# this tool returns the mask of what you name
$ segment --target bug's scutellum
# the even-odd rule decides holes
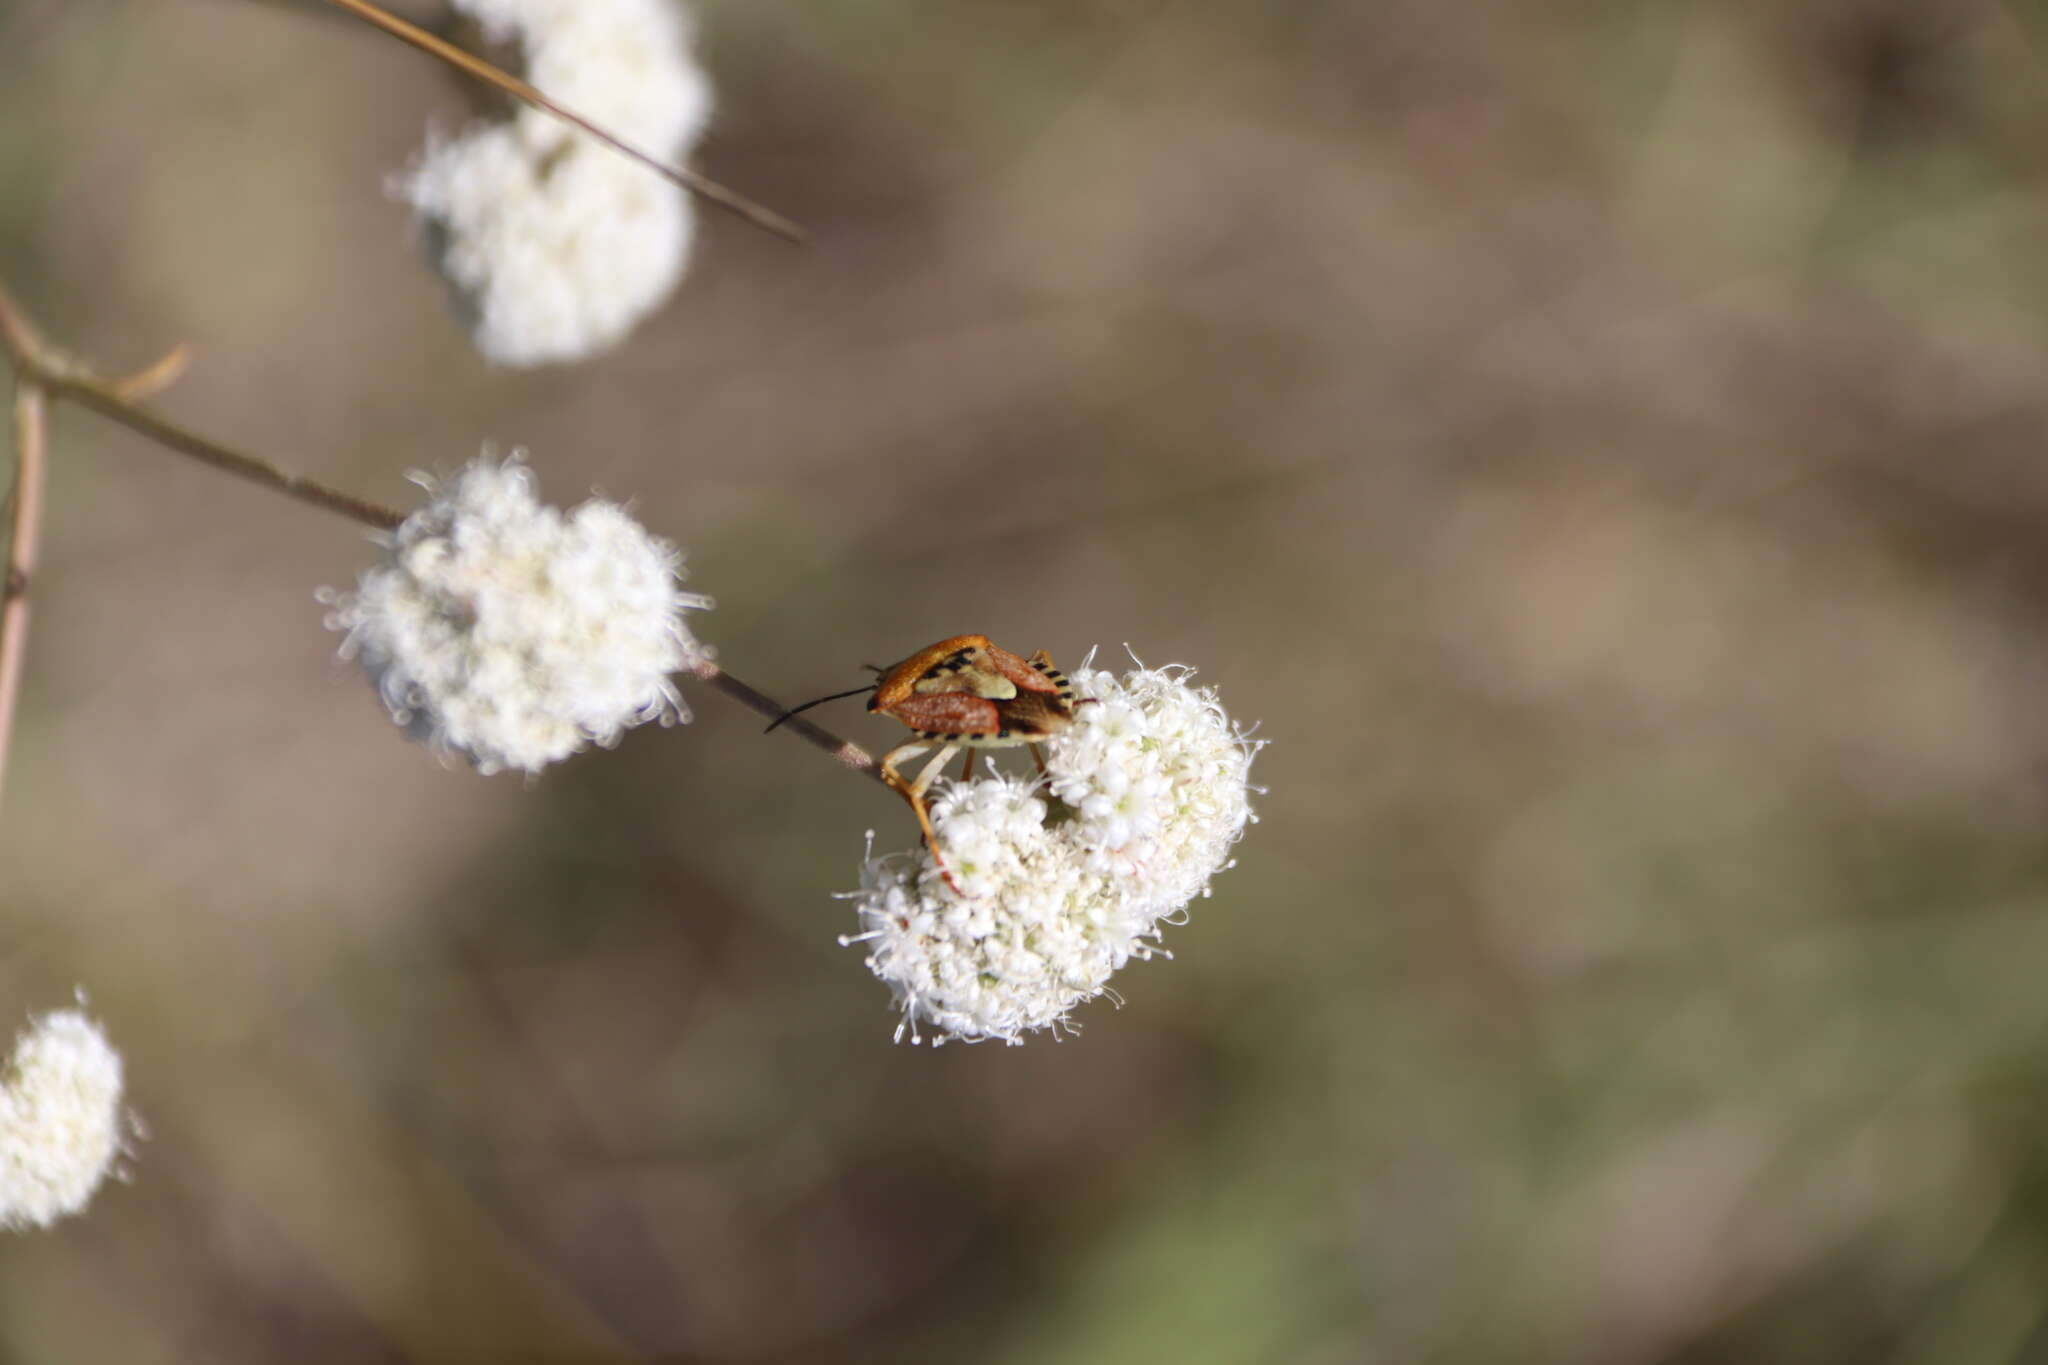
[[[961,747],[970,750],[962,778],[972,773],[975,749],[1030,746],[1042,772],[1045,765],[1037,744],[1072,725],[1077,704],[1070,684],[1043,649],[1026,659],[996,646],[984,635],[961,635],[937,643],[886,669],[879,669],[867,709],[900,720],[918,737],[891,750],[879,763],[882,777],[909,802],[935,863],[955,893],[964,894],[941,855],[925,802],[925,794],[945,762]],[[897,764],[936,745],[940,750],[912,782],[897,772]],[[834,697],[826,697],[789,711],[782,719]],[[867,688],[835,695],[848,697]]]

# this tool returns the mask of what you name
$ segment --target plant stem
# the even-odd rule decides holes
[[[392,530],[404,519],[401,512],[351,495],[309,477],[292,472],[262,458],[223,446],[188,430],[121,396],[103,381],[73,378],[50,382],[51,392],[70,398],[166,447],[236,476],[267,486],[289,497],[380,530]]]
[[[0,580],[0,784],[3,788],[24,669],[30,609],[29,588],[37,564],[48,449],[48,395],[42,383],[25,374],[17,374],[13,405],[13,426],[16,463],[4,580]]]
[[[0,283],[0,343],[19,368],[25,368],[28,357],[47,350],[39,336],[4,285]]]

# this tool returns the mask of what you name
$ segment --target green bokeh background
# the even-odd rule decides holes
[[[309,2],[0,0],[0,272],[56,336],[114,369],[188,342],[195,365],[162,404],[181,421],[380,500],[409,501],[408,469],[454,469],[484,445],[526,448],[550,496],[629,495],[720,605],[700,626],[737,674],[790,700],[858,684],[861,665],[970,629],[1071,662],[1092,647],[1193,664],[1263,736],[1261,818],[1209,899],[1064,1042],[897,1048],[886,993],[841,946],[865,830],[907,847],[901,805],[709,693],[689,727],[644,730],[529,783],[450,770],[402,740],[324,630],[314,593],[368,561],[362,533],[62,409],[25,707],[0,824],[0,1006],[19,1018],[85,989],[125,1055],[150,1140],[84,1220],[0,1242],[0,1358],[30,1362],[521,1361],[1696,1365],[1716,1361],[1992,1365],[2048,1357],[2048,12],[1990,1],[1100,0],[705,4],[699,46],[722,97],[703,167],[809,225],[801,250],[711,216],[685,287],[617,353],[568,370],[494,371],[469,348],[384,184],[466,96],[428,61]],[[870,745],[892,736],[847,702],[832,719]]]

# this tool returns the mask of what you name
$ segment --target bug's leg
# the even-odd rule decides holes
[[[932,761],[928,763],[915,782],[906,781],[896,770],[895,763],[924,752],[931,745],[923,742],[913,742],[899,746],[885,755],[879,766],[885,781],[906,798],[919,824],[924,844],[949,887],[964,899],[965,894],[945,861],[929,816],[924,796],[938,771],[952,756],[956,746],[943,745]]]
[[[1027,746],[1035,762],[1038,772],[1042,777],[1049,776],[1049,770],[1041,746],[1036,743],[1032,743]]]
[[[965,760],[960,777],[961,782],[971,780],[977,756],[977,751],[969,747],[965,751]]]
[[[935,865],[950,888],[964,899],[966,894],[952,873],[943,856],[925,804],[920,794],[911,798],[912,809],[920,825],[923,841]]]
[[[899,746],[885,754],[878,765],[880,774],[887,785],[907,798],[911,796],[911,783],[907,782],[897,770],[896,765],[901,761],[922,753],[931,747],[929,743],[913,741]]]
[[[940,771],[956,750],[957,746],[948,744],[941,747],[932,760],[928,762],[910,789],[920,800],[928,790]]]

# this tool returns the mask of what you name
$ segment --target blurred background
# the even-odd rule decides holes
[[[940,1049],[892,1046],[888,994],[843,947],[865,829],[909,847],[902,806],[720,698],[529,783],[446,768],[402,738],[324,628],[314,593],[370,562],[360,530],[205,471],[78,410],[62,409],[24,717],[0,826],[0,1012],[16,1021],[86,988],[126,1059],[151,1140],[83,1220],[0,1242],[0,1357],[12,1361],[1138,1362],[2001,1365],[2048,1354],[2048,10],[1992,0],[1360,0],[707,2],[699,48],[722,97],[703,167],[808,225],[801,250],[712,215],[681,293],[617,353],[571,369],[489,369],[455,324],[385,183],[469,98],[431,62],[316,5],[239,0],[0,0],[0,272],[54,336],[115,370],[189,342],[196,364],[162,406],[188,424],[389,503],[412,500],[404,473],[523,445],[552,499],[628,495],[720,607],[697,626],[738,675],[790,701],[860,684],[862,669],[963,630],[1072,663],[1092,647],[1193,664],[1263,736],[1261,821],[1160,962],[1132,966],[1072,1040]],[[894,736],[851,701],[820,716],[871,746]]]

